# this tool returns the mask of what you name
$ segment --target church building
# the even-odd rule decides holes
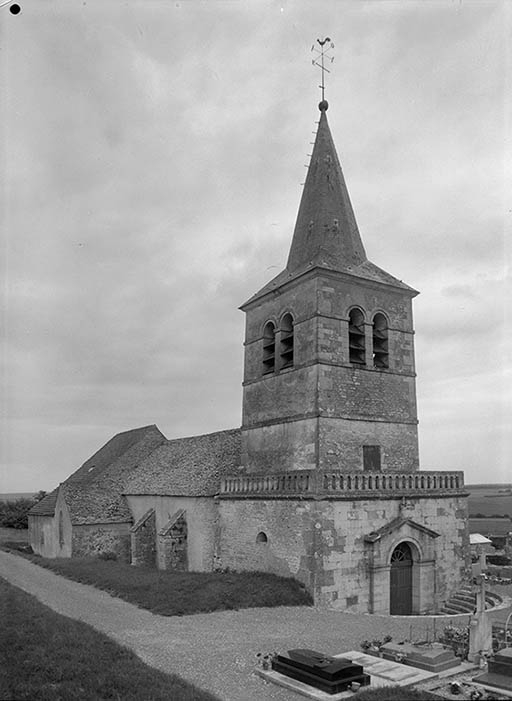
[[[328,103],[322,99],[317,133],[285,269],[240,307],[246,315],[242,428],[168,441],[154,425],[118,434],[32,510],[28,519],[33,550],[48,557],[111,553],[136,565],[204,571],[220,569],[269,571],[299,579],[314,596],[315,603],[343,610],[383,614],[433,614],[469,578],[469,540],[467,524],[467,499],[462,472],[419,471],[412,301],[418,292],[368,261],[327,120]]]

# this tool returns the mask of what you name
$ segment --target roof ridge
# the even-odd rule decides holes
[[[224,434],[241,432],[241,427],[237,427],[239,428],[224,429],[207,433],[191,435],[173,438],[166,438],[165,442],[161,444],[163,445],[179,441],[190,440],[194,440],[200,438],[207,437]]]

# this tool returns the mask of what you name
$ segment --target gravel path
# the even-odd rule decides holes
[[[271,609],[249,609],[176,617],[158,616],[123,601],[93,587],[68,580],[40,567],[21,557],[0,551],[0,575],[8,581],[35,596],[43,603],[62,614],[85,622],[131,649],[146,663],[167,673],[175,673],[196,685],[215,694],[223,701],[289,701],[296,696],[290,692],[265,682],[254,674],[255,656],[258,652],[285,651],[292,648],[309,648],[331,655],[358,648],[363,639],[381,638],[388,633],[397,641],[411,635],[416,639],[424,638],[428,626],[432,636],[432,619],[427,617],[389,617],[351,614],[309,607],[282,607]],[[449,622],[437,620],[438,629]],[[467,622],[468,617],[462,617],[459,622]]]

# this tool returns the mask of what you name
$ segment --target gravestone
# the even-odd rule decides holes
[[[512,648],[504,648],[496,653],[493,659],[489,659],[488,664],[488,671],[473,678],[473,681],[478,683],[512,692]]]
[[[472,616],[470,622],[469,649],[468,660],[477,664],[479,663],[482,652],[488,652],[492,651],[492,624],[485,609],[486,592],[485,589],[485,576],[480,576],[480,587],[476,594],[476,611]]]
[[[335,694],[349,689],[354,682],[362,686],[370,685],[370,676],[364,673],[362,666],[345,659],[337,659],[308,649],[288,650],[288,656],[280,655],[272,662],[272,669],[277,672],[321,690],[330,694]]]

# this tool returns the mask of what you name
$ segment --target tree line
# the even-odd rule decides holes
[[[41,490],[31,498],[20,498],[12,501],[4,500],[0,500],[0,526],[6,528],[24,529],[28,528],[28,513],[33,506],[40,501],[47,495],[46,491]]]

